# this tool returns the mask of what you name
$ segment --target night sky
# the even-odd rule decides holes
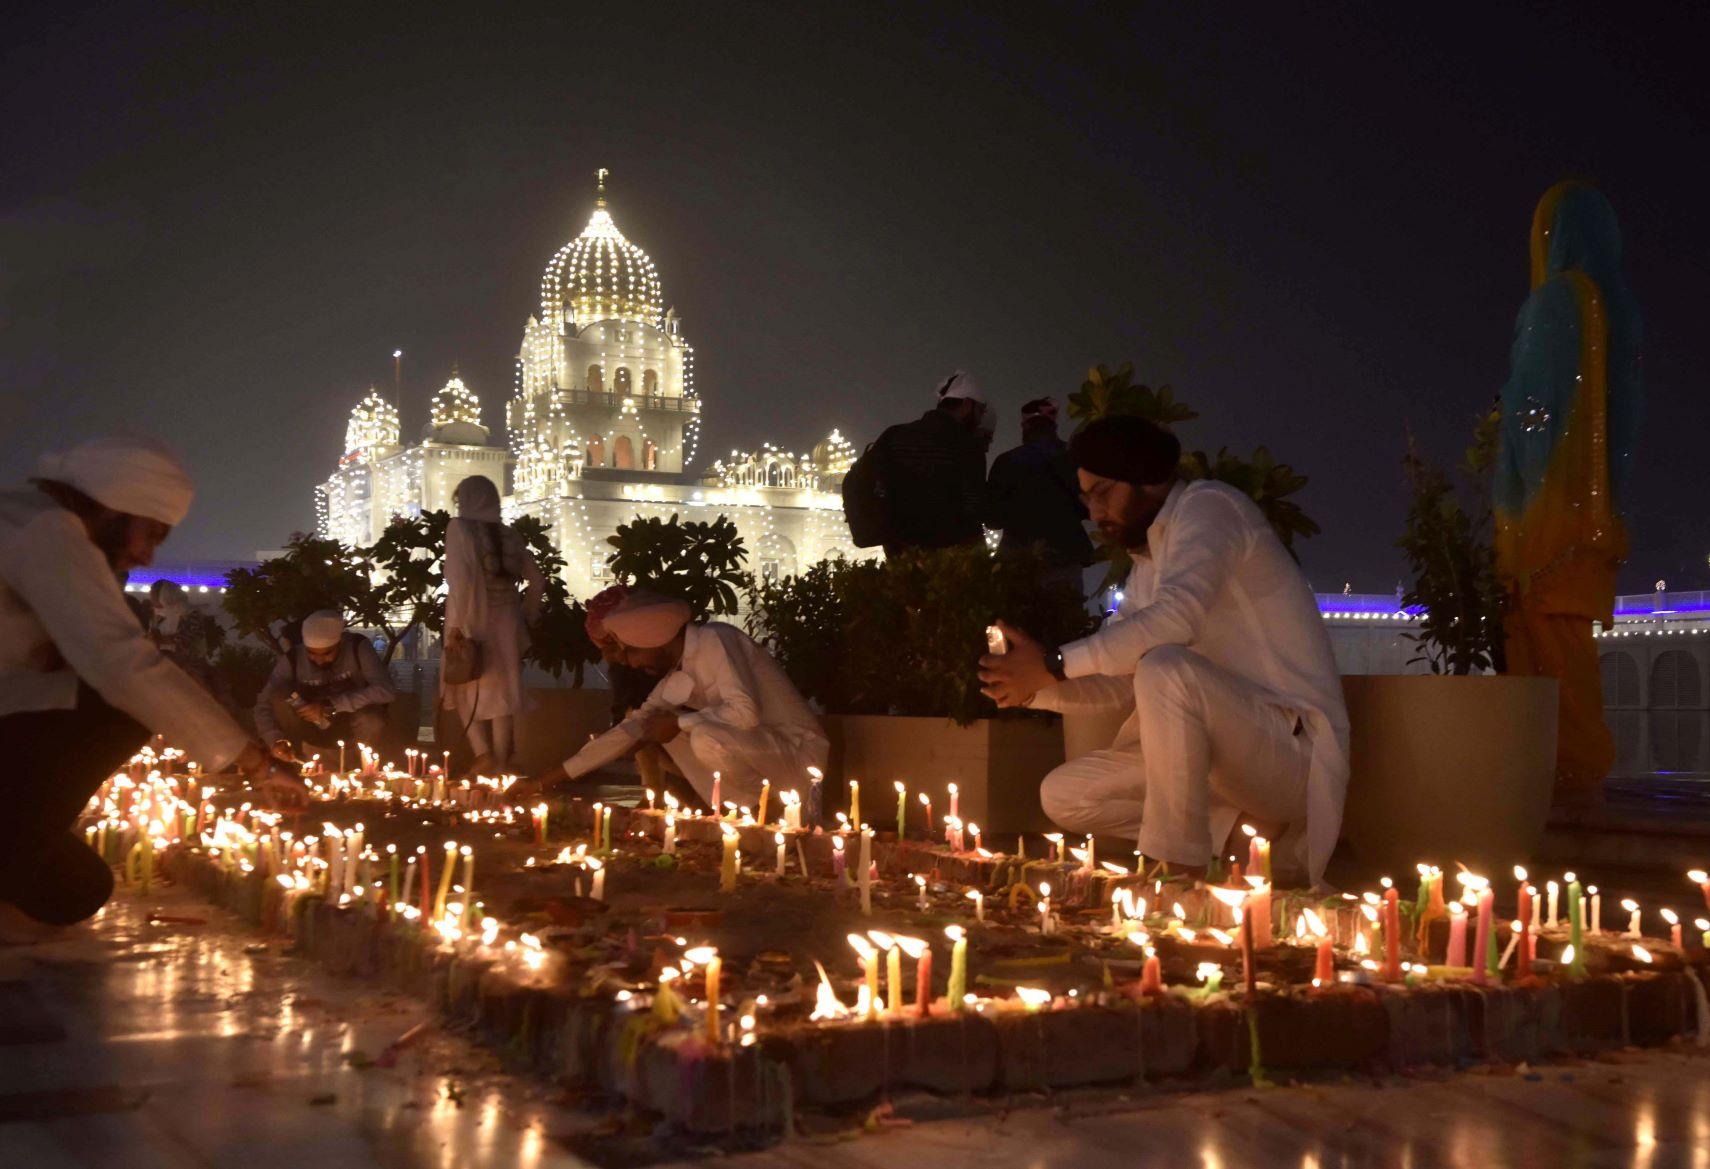
[[[922,8],[557,4],[537,11],[353,5],[349,16],[282,4],[172,15],[150,4],[14,17],[5,44],[4,252],[0,267],[6,480],[27,474],[39,450],[115,428],[156,432],[187,454],[203,490],[162,559],[251,555],[312,524],[312,489],[337,459],[348,409],[371,383],[390,387],[392,349],[404,349],[404,432],[414,436],[455,360],[497,427],[545,262],[587,222],[596,167],[610,168],[610,205],[619,227],[652,256],[694,346],[709,453],[771,440],[802,450],[835,425],[858,443],[929,406],[933,384],[957,365],[973,371],[1003,411],[996,451],[1017,441],[1016,408],[1027,398],[1076,390],[1090,363],[1132,360],[1144,381],[1169,384],[1204,415],[1182,429],[1190,447],[1267,445],[1312,478],[1302,502],[1326,530],[1302,549],[1316,588],[1387,592],[1398,581],[1404,427],[1446,462],[1506,377],[1512,322],[1527,289],[1527,229],[1536,197],[1563,176],[1597,180],[1625,228],[1628,278],[1646,316],[1649,410],[1628,507],[1634,550],[1623,591],[1710,582],[1703,448],[1710,429],[1710,259],[1702,225],[1710,118],[1702,29],[1634,7],[1407,10],[1387,28],[1325,10],[1312,19],[1237,5],[1168,4],[1126,11],[1038,5],[1025,22]]]

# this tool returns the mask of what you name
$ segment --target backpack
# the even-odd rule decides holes
[[[845,474],[841,489],[844,510],[853,542],[858,549],[879,546],[891,541],[892,529],[886,474],[888,459],[883,447],[884,434],[879,439],[868,445]]]

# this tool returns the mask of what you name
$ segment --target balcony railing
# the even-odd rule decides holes
[[[559,389],[555,391],[556,398],[562,404],[576,406],[596,406],[619,410],[626,399],[632,401],[638,410],[672,413],[699,413],[701,401],[697,398],[641,394],[637,393],[621,394],[613,392]]]

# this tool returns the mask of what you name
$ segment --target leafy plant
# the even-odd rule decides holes
[[[379,628],[385,624],[382,601],[373,584],[369,562],[362,552],[332,539],[298,533],[293,535],[282,555],[263,562],[254,569],[237,569],[228,574],[222,603],[239,633],[269,640],[269,626],[277,622],[296,622],[316,611],[331,608],[348,613],[357,623]]]
[[[668,522],[654,517],[639,517],[619,527],[608,540],[615,550],[608,563],[616,580],[687,600],[697,620],[737,611],[739,604],[737,589],[747,581],[742,569],[748,553],[733,521],[722,514],[712,521],[683,521],[674,513]]]
[[[1421,608],[1416,631],[1406,634],[1418,651],[1408,664],[1425,662],[1434,674],[1464,674],[1506,669],[1502,622],[1505,593],[1497,571],[1492,539],[1493,518],[1488,486],[1490,466],[1496,446],[1496,414],[1481,419],[1460,470],[1470,486],[1459,491],[1449,474],[1425,461],[1410,434],[1402,464],[1412,493],[1405,528],[1396,545],[1406,554],[1413,572],[1413,586],[1402,596],[1402,606]]]
[[[570,597],[563,573],[565,560],[551,540],[549,526],[533,516],[521,516],[511,526],[524,540],[546,577],[547,587],[541,611],[529,628],[529,645],[524,657],[557,678],[570,671],[575,686],[583,685],[585,667],[598,659],[600,653],[585,630],[586,607]]]
[[[1247,459],[1222,447],[1213,459],[1203,451],[1183,451],[1180,472],[1184,480],[1211,479],[1231,485],[1254,500],[1286,549],[1295,556],[1294,540],[1318,534],[1322,529],[1289,497],[1304,488],[1309,480],[1290,465],[1280,462],[1262,445]],[[1124,363],[1115,370],[1101,364],[1090,370],[1081,390],[1068,396],[1068,414],[1078,420],[1077,430],[1107,415],[1137,415],[1165,427],[1200,417],[1198,412],[1176,398],[1168,385],[1155,388],[1133,382],[1133,363]],[[1132,565],[1127,550],[1107,544],[1100,551],[1110,566],[1104,587],[1120,584]]]
[[[800,575],[773,582],[749,583],[749,632],[768,647],[801,691],[832,713],[924,715],[950,718],[962,724],[998,713],[981,693],[976,661],[985,651],[985,627],[1000,616],[1054,645],[1086,635],[1094,624],[1074,590],[1043,585],[1044,565],[1036,552],[994,554],[981,545],[937,550],[910,550],[884,561],[823,561]]]

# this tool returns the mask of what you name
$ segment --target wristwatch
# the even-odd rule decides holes
[[[1055,647],[1046,651],[1044,657],[1044,664],[1049,673],[1059,682],[1066,680],[1063,655],[1060,647]]]

